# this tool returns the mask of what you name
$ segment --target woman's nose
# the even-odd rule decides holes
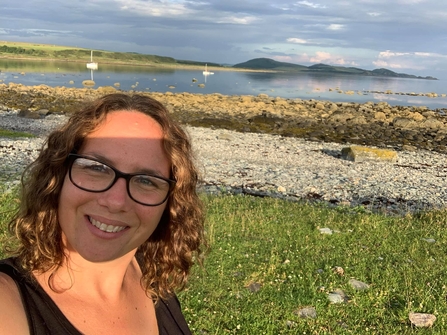
[[[125,211],[127,210],[129,205],[132,200],[128,195],[127,186],[127,181],[123,178],[118,178],[114,184],[111,188],[103,192],[98,193],[98,202],[99,204],[108,208],[110,212]]]

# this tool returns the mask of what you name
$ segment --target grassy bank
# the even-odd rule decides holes
[[[93,50],[93,60],[101,64],[130,65],[163,68],[175,68],[195,70],[198,69],[203,70],[207,63],[209,71],[226,71],[275,72],[267,70],[252,70],[242,69],[224,66],[217,63],[185,60],[178,60],[171,57],[143,54],[132,52],[116,52],[104,50]],[[80,48],[76,47],[34,43],[4,41],[0,41],[0,58],[12,59],[58,61],[89,63],[91,55],[91,49]]]
[[[447,334],[447,316],[445,274],[447,270],[445,261],[446,243],[445,213],[435,212],[403,217],[389,217],[341,208],[331,209],[321,205],[310,205],[244,196],[203,196],[207,211],[207,235],[211,246],[203,269],[195,268],[189,287],[179,295],[185,315],[194,334]],[[13,194],[2,194],[0,204],[0,236],[4,239],[6,235],[6,223],[17,200]],[[418,329],[411,326],[407,316],[410,311],[432,313],[438,317],[432,329]],[[329,302],[328,294],[338,289],[343,290],[347,296],[344,302],[336,304]],[[307,306],[315,307],[317,317],[304,319],[297,315],[299,309]],[[370,285],[365,291],[357,291],[348,284],[351,277]],[[334,232],[330,235],[321,233],[321,228],[329,228]]]

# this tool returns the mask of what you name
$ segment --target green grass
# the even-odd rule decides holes
[[[8,232],[7,225],[11,219],[14,212],[17,207],[18,202],[17,191],[6,191],[4,187],[0,185],[0,247],[1,245],[0,252],[0,258],[6,257],[4,252],[3,247],[7,245],[8,242],[12,242],[9,239],[10,236]]]
[[[211,247],[203,269],[196,268],[188,288],[180,296],[186,317],[195,334],[203,334],[447,334],[446,280],[445,213],[431,213],[402,217],[389,217],[315,205],[307,205],[276,200],[237,196],[231,197],[206,197],[208,211],[207,232]],[[438,318],[431,330],[412,328],[407,317],[411,311],[433,313]],[[351,298],[346,304],[331,304],[326,295],[337,288],[341,289]],[[317,319],[301,319],[294,312],[304,306],[314,306],[317,312]],[[367,291],[356,291],[347,283],[351,277],[372,285]],[[258,292],[252,293],[247,287],[251,282],[263,285]],[[321,234],[319,228],[325,227],[340,231],[330,235]],[[338,265],[345,270],[343,277],[332,270]],[[434,238],[436,243],[427,243],[421,238]]]
[[[447,334],[446,239],[445,212],[432,212],[396,217],[372,214],[358,209],[338,208],[243,196],[204,196],[207,212],[206,232],[211,247],[206,256],[203,268],[195,267],[188,288],[179,294],[185,316],[194,334]],[[4,239],[6,235],[6,222],[17,200],[14,192],[1,196],[0,236]],[[432,329],[419,329],[411,326],[408,317],[410,311],[436,314],[437,319]],[[341,289],[351,298],[345,304],[331,304],[326,295],[336,289]],[[317,319],[302,319],[294,313],[303,306],[314,306],[317,312]],[[367,291],[356,291],[347,283],[351,277],[371,285]],[[254,282],[260,284],[259,292],[251,292],[247,287]],[[335,231],[332,235],[322,234],[318,228],[329,228]],[[344,268],[344,275],[337,274],[333,269],[337,266]],[[426,242],[425,238],[435,239],[434,243]]]
[[[34,135],[26,132],[21,132],[8,130],[0,128],[0,138],[17,138],[24,137],[28,138],[35,137]]]

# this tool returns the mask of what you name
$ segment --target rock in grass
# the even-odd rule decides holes
[[[255,293],[259,291],[262,285],[261,284],[256,282],[254,282],[250,283],[247,287],[247,288],[250,292]]]
[[[317,313],[315,307],[309,306],[308,307],[304,307],[299,309],[294,312],[294,314],[299,316],[299,317],[304,319],[306,318],[310,318],[314,319],[317,317]]]
[[[332,303],[337,304],[346,302],[350,299],[349,298],[341,289],[336,289],[335,291],[331,292],[328,294],[328,298]]]
[[[432,314],[420,313],[415,313],[411,312],[409,315],[409,319],[412,324],[417,327],[432,327],[433,324],[436,320],[436,316]]]
[[[335,266],[333,269],[334,273],[339,274],[337,275],[343,276],[345,271],[344,270],[343,268],[339,266]]]
[[[334,232],[329,228],[320,228],[319,230],[321,234],[326,234],[330,235]]]
[[[398,158],[397,152],[393,150],[374,148],[359,146],[352,146],[341,149],[341,157],[346,160],[349,160],[355,162],[383,162],[396,163]]]
[[[354,289],[359,290],[365,290],[369,288],[369,285],[365,283],[355,279],[351,279],[350,278],[349,283]]]

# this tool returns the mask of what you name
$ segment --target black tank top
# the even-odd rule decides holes
[[[0,272],[5,273],[13,279],[19,290],[26,314],[31,335],[82,335],[68,320],[53,301],[38,283],[29,279],[22,268],[18,264],[14,258],[9,258],[4,260],[0,260]],[[157,321],[160,335],[189,335],[191,334],[180,308],[180,304],[176,296],[173,296],[166,300],[160,300],[155,306]]]

